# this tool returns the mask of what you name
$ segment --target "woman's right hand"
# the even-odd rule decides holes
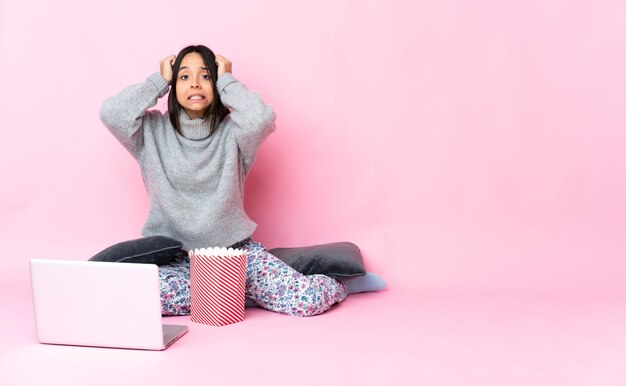
[[[173,55],[169,55],[160,62],[160,71],[162,76],[167,80],[168,84],[170,84],[172,80],[173,72],[173,64],[177,56]]]

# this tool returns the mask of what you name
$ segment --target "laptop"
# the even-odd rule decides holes
[[[176,341],[189,330],[187,325],[162,325],[159,276],[157,266],[152,264],[140,264],[85,261],[30,259],[30,269],[32,290],[37,336],[40,343],[51,344],[151,350],[164,350]]]

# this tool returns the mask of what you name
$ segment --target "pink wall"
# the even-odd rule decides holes
[[[614,291],[625,290],[626,248],[626,112],[623,92],[626,88],[626,3],[619,1],[441,1],[435,2],[381,1],[189,1],[182,3],[160,1],[80,2],[76,1],[4,0],[0,3],[0,81],[3,87],[0,120],[0,240],[4,249],[2,277],[25,279],[29,257],[82,259],[117,241],[138,237],[148,206],[138,167],[100,123],[97,112],[104,98],[158,70],[158,60],[190,43],[203,43],[233,60],[235,75],[276,108],[279,130],[268,140],[249,179],[246,205],[259,227],[255,237],[270,247],[350,240],[361,246],[369,268],[384,275],[391,285],[425,289],[449,289],[553,291]]]

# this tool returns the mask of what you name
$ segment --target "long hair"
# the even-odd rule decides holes
[[[222,120],[229,112],[228,108],[222,104],[216,85],[217,77],[217,65],[215,61],[215,55],[208,47],[201,45],[192,45],[181,50],[177,56],[172,66],[173,72],[170,91],[168,99],[168,109],[170,120],[175,129],[180,133],[180,125],[179,121],[180,111],[183,107],[178,102],[176,94],[176,84],[181,63],[185,55],[195,52],[200,54],[210,75],[213,94],[213,102],[208,108],[203,117],[204,121],[208,120],[210,124],[210,128],[209,135],[211,135],[217,128]]]

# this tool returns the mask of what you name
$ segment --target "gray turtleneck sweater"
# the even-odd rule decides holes
[[[149,109],[155,105],[158,99],[167,93],[169,86],[160,73],[155,73],[142,83],[130,86],[104,102],[100,112],[101,120],[139,163],[145,186],[150,197],[150,211],[142,232],[144,236],[163,235],[182,241],[185,249],[219,246],[229,246],[249,237],[257,226],[244,212],[244,182],[260,145],[275,128],[275,116],[271,107],[263,103],[259,95],[250,91],[229,73],[220,76],[216,84],[222,103],[231,110],[213,134],[209,136],[209,123],[199,119],[191,119],[181,108],[180,125],[182,135],[170,124],[169,115]]]

